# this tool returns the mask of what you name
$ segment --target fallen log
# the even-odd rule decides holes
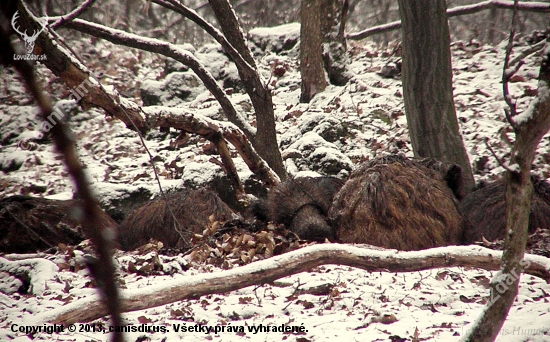
[[[280,278],[307,271],[320,265],[331,264],[345,265],[371,271],[402,272],[411,272],[443,267],[470,267],[488,270],[500,270],[502,252],[491,250],[478,246],[455,246],[436,248],[420,251],[406,252],[394,250],[387,250],[372,246],[368,248],[339,244],[320,244],[300,249],[265,260],[217,273],[210,273],[185,277],[166,283],[122,292],[121,301],[122,312],[142,310],[204,295],[225,293],[249,286],[272,282]],[[104,305],[95,296],[73,302],[59,309],[35,316],[34,322],[46,322],[60,324],[69,324],[92,321],[108,314]],[[542,278],[550,283],[550,259],[540,256],[526,255],[525,259],[528,264],[524,272]]]

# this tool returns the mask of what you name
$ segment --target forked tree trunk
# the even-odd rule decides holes
[[[266,84],[263,84],[257,72],[245,75],[239,70],[240,77],[249,96],[256,113],[257,129],[257,133],[252,143],[259,154],[279,176],[282,180],[286,179],[286,172],[278,146],[276,134],[275,116],[274,111],[271,93]],[[209,1],[224,34],[229,42],[243,57],[254,69],[256,69],[254,60],[246,42],[234,11],[227,0],[209,0]]]

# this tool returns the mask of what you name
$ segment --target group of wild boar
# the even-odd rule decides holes
[[[306,240],[326,240],[345,243],[360,243],[401,250],[418,250],[448,245],[471,244],[484,238],[490,241],[504,238],[505,226],[505,182],[501,180],[479,188],[465,196],[462,181],[462,169],[457,165],[430,159],[412,159],[397,154],[368,161],[362,164],[344,181],[331,177],[289,179],[271,191],[266,199],[260,200],[251,207],[256,218],[283,224]],[[531,180],[534,187],[529,224],[529,232],[534,232],[538,228],[550,228],[550,184],[533,175]]]
[[[503,180],[481,187],[465,196],[463,192],[461,168],[457,165],[430,159],[416,159],[393,155],[364,162],[345,180],[332,177],[319,177],[291,178],[271,190],[266,198],[252,202],[245,216],[249,220],[282,224],[304,240],[368,244],[397,250],[417,250],[447,245],[470,244],[484,238],[488,240],[503,239],[505,229],[505,185]],[[210,222],[233,220],[237,215],[213,192],[204,188],[196,190],[180,190],[151,201],[134,210],[118,226],[120,247],[125,250],[132,250],[148,242],[151,238],[163,242],[165,247],[183,247],[191,234],[200,234]],[[78,239],[78,223],[67,216],[63,201],[59,201],[56,214],[60,217],[57,227],[40,227],[52,233],[53,237],[33,235],[32,228],[45,210],[24,196],[13,196],[0,200],[0,222],[5,222],[0,230],[0,252],[23,252],[47,247],[42,240],[50,238],[54,244],[57,231],[58,240],[70,230],[69,238],[56,242],[73,243]],[[550,184],[533,175],[532,180],[534,188],[528,231],[532,232],[537,228],[550,228]],[[23,245],[16,243],[23,233],[28,234]],[[116,225],[106,214],[105,223]]]

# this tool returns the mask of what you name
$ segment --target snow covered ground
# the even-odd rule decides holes
[[[336,265],[326,265],[261,286],[246,288],[226,294],[211,295],[125,314],[124,321],[137,326],[144,323],[162,330],[154,333],[132,332],[126,335],[128,341],[280,341],[327,341],[334,340],[373,341],[458,341],[480,314],[488,295],[487,284],[495,273],[476,269],[454,268],[402,273],[372,272]],[[358,162],[388,153],[402,153],[412,156],[404,112],[400,78],[382,78],[377,72],[397,58],[370,46],[351,43],[351,69],[355,76],[346,87],[330,86],[308,104],[299,103],[300,84],[296,50],[278,54],[266,53],[258,58],[263,77],[272,84],[281,152],[296,152],[302,158],[288,158],[285,162],[290,173],[329,173],[345,177]],[[508,156],[514,136],[504,117],[501,77],[505,43],[495,47],[459,42],[452,45],[455,103],[462,134],[477,181],[496,179],[503,171],[485,144],[485,138],[500,159]],[[0,181],[0,195],[25,194],[62,199],[72,198],[72,187],[62,162],[47,141],[39,140],[39,126],[32,101],[11,70],[2,69],[0,80],[0,165],[5,174]],[[103,200],[140,187],[157,192],[149,162],[136,134],[117,121],[107,120],[100,109],[78,111],[70,101],[61,101],[63,111],[69,115],[82,158],[97,194]],[[68,271],[63,254],[48,257],[36,271],[44,286],[30,294],[17,294],[21,281],[0,271],[0,341],[27,341],[31,339],[18,329],[27,325],[44,326],[37,318],[60,309],[66,304],[97,295],[86,270]],[[84,40],[77,43],[88,66],[95,71],[103,70],[102,83],[114,86],[125,96],[141,103],[140,90],[162,89],[166,102],[199,115],[221,119],[219,106],[202,86],[193,84],[189,77],[179,77],[179,86],[192,84],[187,100],[175,99],[166,80],[164,59],[98,41],[93,46]],[[156,161],[163,187],[203,183],[223,171],[202,152],[208,141],[192,136],[188,144],[176,150],[166,148],[176,135],[154,132],[146,135],[146,142]],[[550,286],[540,279],[526,274],[521,280],[520,293],[497,341],[550,341]],[[219,268],[190,261],[187,256],[159,256],[167,274],[143,276],[126,271],[128,262],[140,256],[121,252],[117,257],[123,289],[134,290],[202,273],[221,272]],[[526,108],[536,89],[540,56],[530,55],[511,86],[511,93],[518,98],[520,112]],[[211,45],[196,50],[195,54],[211,69],[212,74],[223,79],[235,79],[236,71],[217,47]],[[33,334],[34,340],[79,341],[108,341],[108,335],[92,331],[94,327],[77,324],[77,332]],[[546,136],[540,144],[533,170],[547,180],[550,176],[550,137]],[[40,67],[41,79],[54,100],[68,100],[69,91],[45,69]],[[242,115],[253,121],[253,110],[248,97],[236,88],[230,99]],[[258,331],[260,324],[271,327],[283,325],[303,327],[297,334]],[[329,284],[331,291],[319,295],[305,294],[298,290]],[[245,180],[252,175],[243,162],[235,158],[240,176]],[[287,69],[282,77],[271,77],[270,66],[282,65]],[[224,326],[224,331],[204,333],[208,327]],[[517,55],[528,46],[519,43],[513,55]],[[202,332],[189,332],[200,324]],[[71,262],[79,262],[79,251]],[[94,323],[109,324],[104,318]]]
[[[414,272],[371,272],[344,266],[325,265],[263,285],[247,287],[227,294],[208,295],[195,299],[180,301],[123,315],[125,324],[133,325],[136,330],[127,334],[127,341],[213,341],[277,341],[281,340],[302,341],[325,341],[345,339],[356,341],[405,341],[446,340],[458,341],[476,319],[487,301],[488,284],[494,272],[456,267]],[[32,283],[35,295],[21,295],[15,292],[21,281],[6,276],[1,284],[4,307],[1,312],[2,340],[27,341],[28,337],[18,329],[26,327],[44,327],[44,321],[65,311],[66,306],[88,307],[98,298],[85,269],[75,272],[58,272],[54,263],[41,260],[34,274],[39,274]],[[540,278],[524,275],[521,280],[520,292],[497,341],[548,341],[548,324],[550,285]],[[135,260],[136,256],[119,254],[124,293],[131,295],[168,291],[167,287],[185,284],[188,280],[199,284],[203,275],[215,274],[222,271],[208,265],[195,265],[186,270],[191,264],[188,257],[160,257],[164,270],[171,275],[143,276],[124,272],[129,261]],[[80,341],[107,341],[105,330],[111,326],[105,318],[88,323],[75,323],[76,330],[50,333],[42,332],[32,334],[35,340]],[[279,331],[281,325],[295,327],[295,333]],[[277,265],[274,257],[263,262]],[[143,333],[143,326],[156,331]],[[55,262],[62,263],[62,256],[57,256]],[[245,267],[255,269],[253,263]]]

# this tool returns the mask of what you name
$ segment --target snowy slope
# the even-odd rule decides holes
[[[129,341],[137,341],[146,335],[150,341],[247,341],[327,341],[331,340],[376,341],[457,341],[480,314],[488,294],[487,283],[495,273],[474,269],[454,268],[405,273],[371,272],[335,265],[326,265],[261,286],[175,303],[124,315],[125,322],[137,325],[146,321],[170,331],[148,334],[138,332],[126,334]],[[397,58],[372,47],[354,44],[350,48],[354,78],[346,87],[330,87],[308,104],[299,103],[300,84],[296,51],[278,55],[267,53],[259,58],[262,76],[272,84],[281,151],[296,152],[302,158],[289,158],[285,162],[290,173],[330,173],[345,177],[360,161],[389,153],[403,153],[412,157],[399,78],[382,78],[377,72]],[[500,158],[507,158],[513,135],[504,119],[501,77],[505,43],[495,47],[458,42],[452,45],[455,102],[461,130],[477,180],[493,180],[503,172],[485,144],[485,138]],[[0,181],[0,195],[27,194],[52,198],[72,198],[72,187],[62,162],[48,141],[38,140],[40,123],[35,118],[36,109],[11,70],[2,70],[0,114],[0,164],[5,173]],[[63,111],[69,115],[82,158],[97,194],[102,199],[119,196],[121,192],[142,187],[156,192],[151,167],[137,136],[118,121],[106,120],[102,111],[94,108],[80,112],[69,101],[63,101]],[[64,255],[46,257],[55,263],[44,262],[36,272],[41,275],[41,287],[32,294],[18,295],[19,280],[0,272],[0,341],[27,341],[31,339],[12,325],[42,325],[38,318],[71,302],[96,296],[86,270],[68,271]],[[79,43],[89,54],[86,61],[91,68],[106,72],[100,82],[112,86],[139,103],[141,85],[151,88],[165,85],[164,59],[98,41],[91,48],[84,39]],[[192,136],[188,144],[174,151],[166,147],[178,134],[153,132],[146,136],[147,146],[155,158],[163,188],[202,183],[223,172],[201,151],[209,144],[203,139]],[[523,275],[519,295],[497,341],[550,341],[550,286],[538,278]],[[160,256],[166,274],[145,276],[127,272],[128,262],[141,256],[121,252],[117,257],[124,289],[134,290],[202,273],[221,272],[219,268],[191,261],[186,257]],[[511,93],[518,97],[520,113],[533,97],[540,64],[539,56],[531,55],[511,86]],[[211,118],[221,118],[219,106],[202,86],[197,86],[190,101],[179,101],[170,96],[171,104]],[[213,75],[233,78],[236,72],[216,47],[208,46],[197,50],[196,55],[208,65]],[[87,331],[55,334],[37,333],[33,340],[82,341],[107,341],[108,335]],[[540,144],[533,171],[545,178],[550,178],[550,137],[546,136]],[[54,100],[67,100],[69,92],[48,71],[41,68],[42,79],[49,94]],[[298,335],[248,331],[262,324],[269,327],[284,324],[303,327],[308,331]],[[237,89],[230,97],[239,112],[252,121],[253,111],[249,99]],[[224,333],[175,332],[176,325],[224,326]],[[325,284],[330,284],[330,291],[321,295],[303,294],[296,290]],[[284,65],[287,70],[282,77],[271,77],[270,67],[273,63]],[[242,180],[250,177],[250,172],[239,158],[234,158]],[[515,50],[516,56],[527,45],[521,44]],[[79,253],[71,262],[80,262]],[[105,318],[95,322],[107,324]],[[174,165],[184,170],[175,172]]]

